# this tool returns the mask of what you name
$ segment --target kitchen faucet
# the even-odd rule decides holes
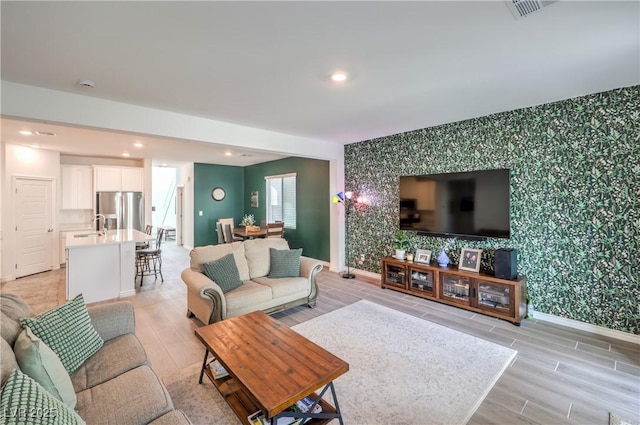
[[[107,229],[108,231],[106,217],[102,214],[98,213],[100,214],[96,214],[95,219],[94,217],[93,223],[99,222],[99,220],[101,217],[103,221],[103,225],[102,234],[105,235],[106,235]]]

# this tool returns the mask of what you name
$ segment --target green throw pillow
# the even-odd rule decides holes
[[[58,355],[68,374],[72,374],[78,367],[101,348],[104,343],[91,322],[81,293],[72,300],[39,315],[31,318],[20,319],[22,326],[31,328],[32,332]]]
[[[270,271],[268,277],[271,278],[300,277],[300,258],[302,253],[302,249],[278,250],[274,248],[270,248]]]
[[[41,385],[48,392],[71,408],[75,408],[77,397],[71,379],[64,366],[57,355],[40,339],[27,327],[21,333],[18,337],[13,347],[16,359],[20,367],[21,371],[28,375]]]
[[[202,265],[205,275],[218,284],[224,294],[242,285],[236,263],[233,255],[231,253],[213,262],[206,263]]]
[[[16,368],[10,376],[0,394],[0,411],[2,412],[3,424],[9,425],[28,424],[41,424],[62,425],[85,424],[83,420],[71,409],[50,394],[34,380]]]

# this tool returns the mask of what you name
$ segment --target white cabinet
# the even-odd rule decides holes
[[[67,233],[65,232],[60,232],[59,237],[60,241],[59,248],[59,264],[61,265],[66,264],[66,241]]]
[[[144,192],[144,168],[139,168],[127,167],[122,169],[122,191]]]
[[[144,169],[135,167],[98,166],[94,166],[95,176],[95,188],[96,192],[105,191],[129,191],[144,192]]]
[[[95,188],[96,192],[105,191],[121,191],[122,181],[122,173],[120,167],[114,167],[94,166],[95,174]]]
[[[91,166],[65,165],[61,165],[61,176],[62,196],[61,209],[93,209],[93,174]]]
[[[119,298],[120,294],[120,273],[121,261],[120,244],[103,244],[79,248],[67,249],[66,287],[67,299],[72,299],[82,292],[85,303],[89,303]],[[125,266],[134,269],[134,260],[130,259],[130,263]],[[132,278],[129,285],[134,287],[135,282]]]

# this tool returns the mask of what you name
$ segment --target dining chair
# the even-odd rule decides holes
[[[218,221],[217,223],[216,221],[217,244],[224,244],[225,242],[225,237],[222,224],[222,223]]]
[[[164,282],[161,269],[162,265],[161,250],[161,245],[164,234],[164,228],[159,227],[157,232],[155,244],[153,248],[140,249],[136,251],[136,277],[140,275],[140,285],[142,286],[145,270],[149,275],[153,274],[156,278],[159,273],[162,282]]]
[[[234,242],[234,237],[233,235],[231,226],[229,224],[225,224],[224,227],[224,233],[225,241],[226,243],[230,243]]]
[[[226,224],[228,224],[231,228],[231,232],[235,226],[234,223],[233,218],[221,218],[217,220],[222,224],[224,230]],[[228,243],[236,241],[241,241],[245,239],[243,238],[238,236],[234,236],[232,232],[231,233],[231,238],[227,240],[226,233],[227,232],[224,233],[225,237],[225,242]]]
[[[268,223],[267,226],[267,238],[281,238],[283,237],[284,229],[284,223],[282,222],[277,222],[275,223]]]

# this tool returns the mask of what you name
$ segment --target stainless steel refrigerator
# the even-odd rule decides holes
[[[97,214],[103,214],[108,225],[108,230],[121,229],[129,229],[144,230],[144,198],[142,192],[96,192],[96,210]],[[96,221],[96,230],[101,231],[103,227],[103,220],[100,219]]]

